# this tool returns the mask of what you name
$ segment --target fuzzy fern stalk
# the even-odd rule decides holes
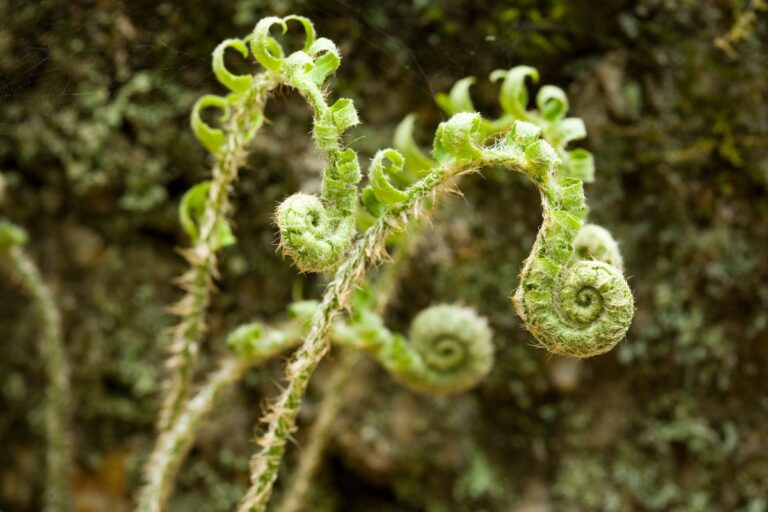
[[[281,501],[275,510],[279,512],[300,512],[305,509],[313,480],[333,431],[333,426],[338,418],[338,413],[342,409],[344,393],[353,370],[361,358],[361,354],[353,349],[345,349],[335,367],[327,385],[323,389],[322,400],[319,411],[309,433],[308,442],[306,446],[302,448],[299,464],[294,473]]]
[[[47,375],[45,414],[46,446],[46,475],[45,512],[66,512],[72,510],[71,481],[71,469],[73,464],[70,426],[72,401],[70,379],[70,369],[63,341],[60,315],[52,296],[33,260],[24,252],[23,247],[27,240],[27,235],[22,229],[4,220],[0,220],[0,260],[6,263],[30,296],[39,319],[40,332],[40,349]]]
[[[207,95],[199,99],[192,112],[191,127],[196,135],[214,157],[211,180],[192,188],[183,198],[180,209],[182,225],[191,238],[192,246],[182,253],[191,265],[180,281],[186,295],[171,309],[181,318],[174,330],[168,367],[169,375],[158,427],[160,432],[169,428],[190,392],[200,343],[206,331],[206,312],[216,271],[216,252],[235,241],[227,222],[230,209],[229,194],[247,154],[247,146],[263,123],[263,108],[268,95],[279,84],[268,71],[254,76],[231,74],[224,65],[224,51],[230,47],[247,58],[248,50],[246,42],[238,39],[229,39],[220,44],[213,53],[213,70],[219,81],[231,91],[226,97]],[[214,128],[204,123],[201,117],[202,109],[215,108],[221,110],[221,128]]]
[[[346,349],[341,355],[340,360],[334,367],[327,386],[323,391],[318,413],[307,438],[307,444],[302,448],[298,464],[277,508],[277,512],[300,512],[305,508],[312,486],[313,481],[322,461],[322,457],[331,438],[333,426],[338,419],[344,403],[344,392],[361,357],[359,351]],[[370,299],[373,303],[372,311],[382,318],[399,289],[403,268],[417,242],[424,223],[417,222],[412,224],[407,231],[393,241],[394,253],[391,259],[381,270],[370,290]]]

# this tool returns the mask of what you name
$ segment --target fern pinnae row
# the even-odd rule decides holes
[[[344,132],[360,122],[352,100],[343,98],[330,105],[321,86],[340,66],[340,54],[334,43],[326,38],[317,38],[312,24],[305,17],[289,16],[284,18],[268,18],[258,23],[250,39],[251,46],[257,59],[277,76],[282,83],[296,89],[307,101],[313,115],[313,134],[317,149],[325,154],[327,167],[324,171],[320,197],[300,193],[292,195],[281,203],[276,210],[275,221],[280,231],[282,249],[302,271],[321,272],[330,270],[337,264],[348,248],[355,233],[354,213],[357,200],[356,186],[361,177],[356,153],[352,149],[344,148],[340,140]],[[285,33],[290,21],[300,22],[305,32],[305,42],[303,48],[286,56],[282,46],[270,34],[270,29],[277,25]]]
[[[267,74],[262,73],[251,77],[249,88],[242,93],[232,93],[226,97],[204,95],[194,106],[190,120],[193,131],[200,141],[213,156],[214,162],[210,181],[189,192],[181,202],[180,210],[182,225],[190,236],[192,245],[182,252],[191,267],[179,280],[185,295],[171,310],[182,318],[173,330],[167,367],[170,375],[167,383],[158,426],[159,431],[163,431],[173,423],[190,391],[200,343],[206,331],[205,314],[216,274],[216,251],[234,242],[227,220],[230,210],[229,193],[245,158],[247,145],[263,122],[263,109],[267,96],[279,83]],[[222,111],[222,127],[216,128],[207,125],[201,118],[201,110],[212,106]],[[234,75],[223,69],[222,46],[214,52],[213,65],[217,77],[226,85]],[[241,45],[229,42],[238,48],[242,49]]]

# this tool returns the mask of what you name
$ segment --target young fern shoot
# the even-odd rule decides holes
[[[310,20],[295,16],[261,20],[247,40],[252,53],[264,68],[265,83],[291,85],[306,99],[312,111],[314,141],[327,160],[320,197],[296,193],[277,207],[275,217],[281,236],[281,246],[301,271],[325,271],[333,275],[319,304],[314,309],[306,336],[286,367],[286,386],[266,415],[267,430],[259,440],[261,448],[251,461],[251,486],[238,508],[239,512],[264,511],[311,375],[327,352],[339,316],[371,266],[382,259],[386,240],[424,215],[436,193],[453,182],[454,177],[489,166],[499,166],[527,175],[538,187],[543,203],[543,223],[530,257],[526,260],[514,301],[518,313],[541,346],[553,352],[584,358],[607,351],[623,338],[633,315],[633,297],[620,269],[601,260],[588,242],[577,252],[576,242],[587,212],[581,183],[592,179],[593,161],[584,150],[566,151],[567,142],[584,136],[583,122],[566,116],[567,100],[561,90],[547,85],[537,95],[538,112],[527,112],[526,77],[535,77],[533,68],[515,68],[491,76],[504,79],[500,99],[505,113],[499,120],[487,121],[475,112],[468,94],[470,80],[460,83],[442,103],[454,112],[452,117],[437,128],[430,160],[403,136],[406,155],[392,148],[376,152],[368,171],[369,185],[362,193],[362,202],[375,221],[355,240],[354,212],[360,175],[356,153],[340,144],[343,132],[359,121],[351,100],[341,99],[329,106],[322,83],[340,66],[339,52],[331,41],[316,37]],[[473,341],[466,345],[442,332],[435,339],[440,357],[418,358],[413,354],[414,347],[370,319],[362,317],[347,339],[375,332],[374,341],[359,346],[375,353],[406,384],[431,392],[446,384],[434,371],[455,371],[455,362],[465,356],[476,361],[477,374],[484,374],[490,366],[484,359],[491,351],[481,348],[490,335],[486,324],[472,324],[468,312],[449,311],[450,321],[424,317],[412,333],[413,340],[431,340],[426,331],[455,320]],[[269,31],[275,26],[286,32],[289,21],[301,23],[305,34],[304,48],[287,55]],[[220,151],[238,137],[198,125],[199,138],[213,151]],[[207,221],[209,235],[221,232],[221,218],[202,215],[200,238]],[[411,172],[417,181],[400,187],[392,183],[391,176]],[[459,373],[458,384],[449,390],[463,389],[478,377]],[[227,111],[226,102],[209,100],[209,104]],[[208,191],[209,202],[216,196],[215,178]]]

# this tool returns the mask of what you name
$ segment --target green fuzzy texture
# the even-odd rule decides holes
[[[623,260],[618,244],[609,231],[601,226],[594,224],[584,224],[574,240],[574,247],[577,257],[581,259],[594,259],[608,264],[622,271],[624,267]]]
[[[459,393],[474,387],[487,375],[493,364],[493,352],[492,333],[485,318],[479,316],[473,309],[454,305],[436,305],[419,312],[412,322],[408,339],[387,330],[380,317],[367,311],[346,328],[336,328],[336,337],[371,352],[380,362],[399,382],[416,391],[433,394]]]
[[[492,332],[486,319],[480,316],[471,308],[453,305],[438,305],[423,310],[413,319],[408,339],[387,329],[382,318],[370,309],[353,309],[351,321],[338,320],[333,324],[331,338],[333,342],[368,352],[398,381],[413,391],[432,394],[449,394],[462,392],[474,387],[487,375],[493,364]],[[241,325],[228,336],[227,345],[237,356],[250,364],[263,361],[297,345],[308,331],[312,313],[319,305],[314,301],[298,302],[301,312],[279,329],[270,328],[259,322]]]
[[[535,83],[539,78],[538,70],[529,66],[519,66],[506,70],[497,70],[490,74],[490,81],[502,81],[499,96],[499,102],[504,113],[496,119],[481,119],[479,126],[481,135],[484,139],[508,131],[516,121],[525,121],[539,126],[545,138],[556,151],[560,160],[557,171],[564,176],[578,177],[587,183],[594,180],[594,164],[591,153],[584,149],[566,150],[569,143],[586,137],[586,129],[581,119],[565,117],[569,108],[569,102],[564,91],[556,86],[544,85],[536,95],[537,110],[528,111],[529,96],[525,80],[530,79]],[[438,93],[435,99],[439,107],[450,115],[476,112],[470,93],[470,88],[476,81],[474,77],[467,77],[458,81],[448,94]],[[412,137],[413,125],[413,117],[409,116],[398,130],[395,146],[406,154],[406,166],[410,168],[419,168],[424,165],[424,157],[412,148],[418,149]]]
[[[278,82],[296,89],[307,101],[313,113],[313,133],[316,146],[325,155],[327,167],[324,171],[320,197],[300,193],[289,197],[278,206],[274,218],[280,232],[282,251],[291,257],[298,268],[306,272],[323,272],[334,268],[348,249],[355,234],[354,214],[357,202],[356,186],[361,177],[356,152],[344,148],[341,139],[346,130],[360,122],[352,100],[343,98],[329,106],[322,85],[340,66],[340,54],[334,43],[324,38],[317,39],[313,25],[308,19],[298,16],[288,16],[283,18],[270,17],[260,21],[250,37],[251,48],[255,57]],[[297,22],[304,28],[305,40],[303,48],[286,56],[281,44],[269,34],[272,27],[279,26],[284,34],[288,30],[289,22]]]
[[[632,293],[620,270],[611,264],[592,259],[583,259],[575,251],[574,242],[582,227],[586,209],[581,181],[574,178],[557,178],[553,166],[548,174],[537,178],[543,204],[544,220],[531,253],[521,273],[521,281],[512,301],[526,326],[541,346],[551,352],[571,357],[590,357],[610,351],[626,334],[634,313],[634,302]]]

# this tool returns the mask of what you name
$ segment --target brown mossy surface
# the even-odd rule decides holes
[[[609,228],[619,241],[638,309],[626,340],[607,355],[577,363],[535,349],[508,301],[540,223],[540,205],[532,185],[497,169],[463,179],[463,197],[446,197],[404,273],[404,285],[387,318],[401,332],[419,310],[433,303],[464,302],[490,318],[498,359],[485,383],[467,394],[446,398],[418,396],[397,385],[374,363],[359,366],[318,480],[311,511],[329,511],[761,511],[768,510],[768,57],[768,12],[757,10],[755,21],[727,53],[716,45],[752,3],[734,0],[439,2],[323,2],[244,0],[233,2],[0,2],[0,168],[9,192],[1,213],[30,231],[29,250],[42,269],[62,310],[75,391],[76,494],[81,511],[128,510],[152,436],[170,317],[164,308],[181,295],[172,282],[185,265],[175,249],[186,244],[175,213],[184,190],[207,177],[207,155],[188,130],[188,112],[199,94],[222,91],[210,69],[210,51],[224,38],[246,34],[260,17],[294,12],[312,17],[320,34],[336,41],[345,56],[336,80],[339,95],[354,98],[364,125],[351,131],[365,159],[390,142],[394,127],[408,112],[417,112],[425,140],[442,117],[431,97],[466,75],[478,76],[474,97],[480,109],[496,115],[495,88],[484,79],[492,70],[524,63],[539,68],[542,80],[567,90],[574,114],[584,118],[597,166],[596,183],[586,186],[591,220]],[[235,191],[237,245],[223,251],[203,362],[208,365],[223,351],[227,329],[252,318],[280,319],[298,284],[306,296],[317,297],[323,283],[316,276],[302,275],[277,253],[273,207],[293,191],[317,191],[322,165],[309,140],[310,117],[294,94],[279,93]],[[43,371],[37,348],[37,323],[22,292],[2,270],[0,284],[0,511],[40,511],[43,485]],[[252,434],[264,398],[275,394],[280,362],[250,373],[207,423],[180,476],[171,510],[229,511],[245,489]],[[316,384],[301,418],[304,426],[313,420],[322,386]],[[320,385],[334,362],[333,353],[316,377]],[[281,473],[287,476],[299,452],[293,448]]]

